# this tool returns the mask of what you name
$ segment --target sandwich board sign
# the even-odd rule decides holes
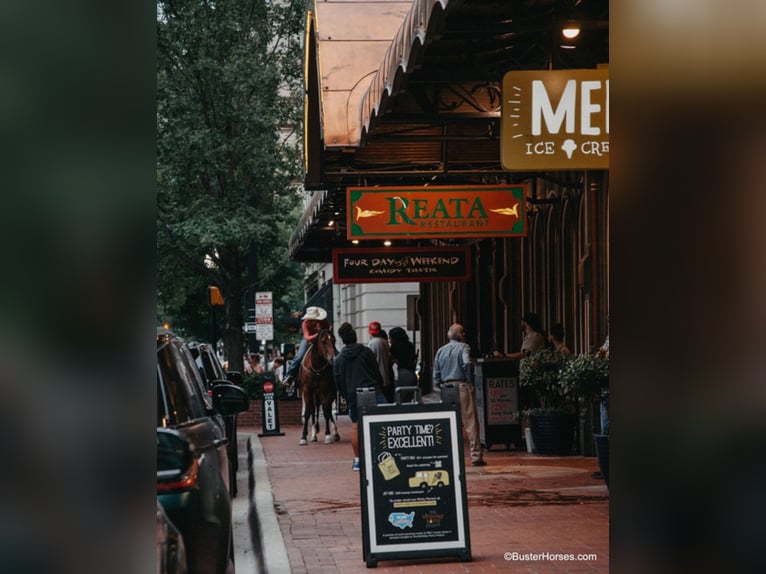
[[[470,541],[461,424],[457,405],[433,404],[403,405],[366,407],[362,409],[359,426],[360,462],[360,481],[363,529],[363,555],[367,567],[375,567],[380,559],[408,559],[416,557],[435,557],[456,556],[463,561],[471,561]]]

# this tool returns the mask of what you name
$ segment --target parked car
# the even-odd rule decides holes
[[[215,384],[212,388],[212,395],[208,395],[194,359],[184,341],[165,329],[159,329],[157,335],[157,496],[169,519],[179,529],[184,541],[189,574],[229,574],[234,572],[234,559],[231,514],[231,498],[229,492],[230,471],[227,448],[229,441],[225,431],[223,417],[233,415],[247,408],[249,400],[243,389],[229,383]]]
[[[228,382],[235,384],[237,372],[226,374],[212,346],[204,343],[190,342],[187,345],[194,359],[204,383],[208,394],[212,394],[212,389],[215,385]],[[226,435],[230,440],[228,447],[228,452],[230,467],[230,493],[233,498],[237,496],[237,481],[236,476],[238,469],[237,415],[224,416],[224,423]]]
[[[159,500],[157,500],[157,510],[156,514],[157,532],[157,574],[188,574],[187,569],[185,547],[181,533],[170,520],[164,510]]]

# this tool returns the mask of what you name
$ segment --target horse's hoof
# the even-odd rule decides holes
[[[335,434],[334,437],[334,441],[336,441],[336,442],[341,440],[341,436],[340,438],[339,434]]]
[[[316,436],[311,438],[311,442],[317,442],[317,438]]]
[[[332,444],[334,441],[333,437],[330,435],[326,435],[324,440],[325,444]]]
[[[307,440],[305,438],[301,438],[299,442],[299,445],[303,446],[308,444]]]

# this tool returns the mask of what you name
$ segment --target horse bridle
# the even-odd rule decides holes
[[[305,369],[313,373],[315,377],[321,376],[322,372],[330,366],[331,362],[323,354],[322,357],[324,360],[324,365],[318,370],[314,369],[313,365],[306,366],[306,362],[307,358],[309,358],[312,347],[316,344],[312,342],[309,348],[303,358],[301,364],[301,368]],[[322,336],[322,332],[320,332],[317,337],[317,340]]]

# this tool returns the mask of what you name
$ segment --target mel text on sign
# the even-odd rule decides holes
[[[538,171],[578,169],[609,169],[609,70],[605,67],[599,69],[515,71],[504,74],[502,85],[501,155],[503,168],[514,171]]]

